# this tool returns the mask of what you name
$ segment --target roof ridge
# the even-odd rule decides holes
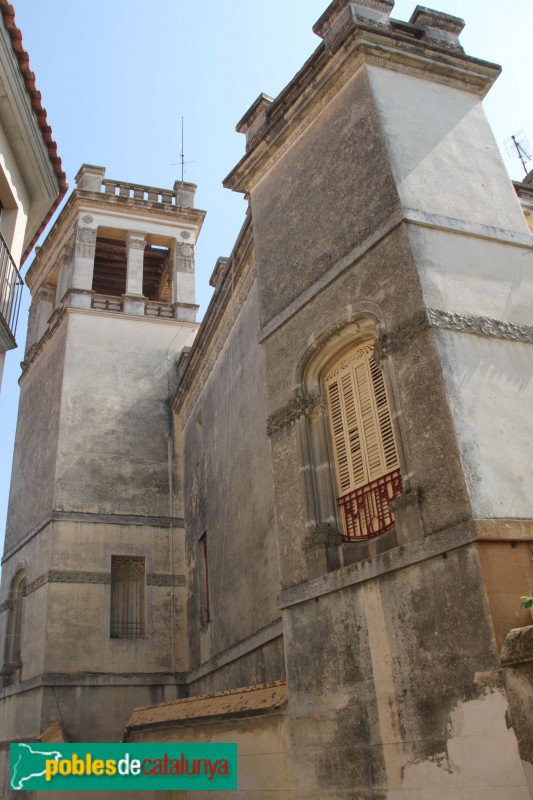
[[[0,0],[0,10],[6,28],[10,36],[11,42],[19,67],[43,140],[48,152],[49,158],[54,170],[60,191],[57,197],[37,232],[23,254],[21,260],[22,265],[61,201],[68,188],[66,174],[62,168],[62,161],[57,152],[57,144],[52,137],[52,129],[47,120],[47,112],[41,103],[41,93],[35,86],[35,74],[30,67],[30,58],[22,43],[22,33],[15,21],[15,10],[8,0]]]

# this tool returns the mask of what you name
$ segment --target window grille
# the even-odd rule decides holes
[[[145,557],[123,556],[112,556],[111,565],[111,638],[131,639],[143,637],[145,632],[144,615]]]
[[[374,342],[366,342],[347,354],[326,374],[325,383],[339,496],[337,501],[343,513],[345,541],[354,541],[369,538],[385,531],[395,523],[388,503],[402,492],[399,463],[382,371],[374,358]]]

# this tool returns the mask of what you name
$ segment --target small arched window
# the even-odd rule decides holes
[[[6,635],[3,672],[5,686],[20,682],[22,666],[23,624],[24,618],[24,601],[26,593],[26,570],[20,570],[15,576],[11,585],[10,600],[10,608]]]
[[[364,342],[347,352],[326,371],[323,381],[326,396],[337,488],[337,500],[342,512],[345,541],[355,541],[376,536],[391,528],[394,522],[389,502],[402,493],[401,472],[386,389],[381,369],[374,356],[374,340]]]

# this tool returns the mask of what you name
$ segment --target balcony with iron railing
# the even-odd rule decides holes
[[[15,338],[24,282],[14,262],[6,242],[0,234],[0,351],[4,352],[17,346]]]
[[[338,498],[338,504],[342,511],[344,522],[343,540],[347,542],[355,542],[367,540],[377,536],[392,528],[395,522],[389,503],[402,494],[403,488],[400,468],[385,475]]]

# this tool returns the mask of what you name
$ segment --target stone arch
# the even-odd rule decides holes
[[[331,434],[323,382],[325,374],[334,363],[362,343],[374,342],[375,359],[381,367],[394,428],[394,435],[397,443],[402,475],[408,474],[398,421],[398,406],[395,395],[392,368],[387,350],[387,339],[380,309],[375,303],[361,302],[344,308],[339,318],[314,336],[298,359],[294,377],[296,394],[300,399],[304,412],[298,421],[298,432],[302,472],[304,476],[308,516],[307,522],[308,540],[312,544],[338,545],[342,542],[343,520],[337,504],[337,492]],[[334,566],[336,559],[329,559]]]
[[[22,653],[25,599],[27,587],[27,574],[25,562],[17,563],[17,569],[11,583],[8,602],[9,607],[4,649],[4,662],[2,671],[4,687],[20,682],[22,667]]]

